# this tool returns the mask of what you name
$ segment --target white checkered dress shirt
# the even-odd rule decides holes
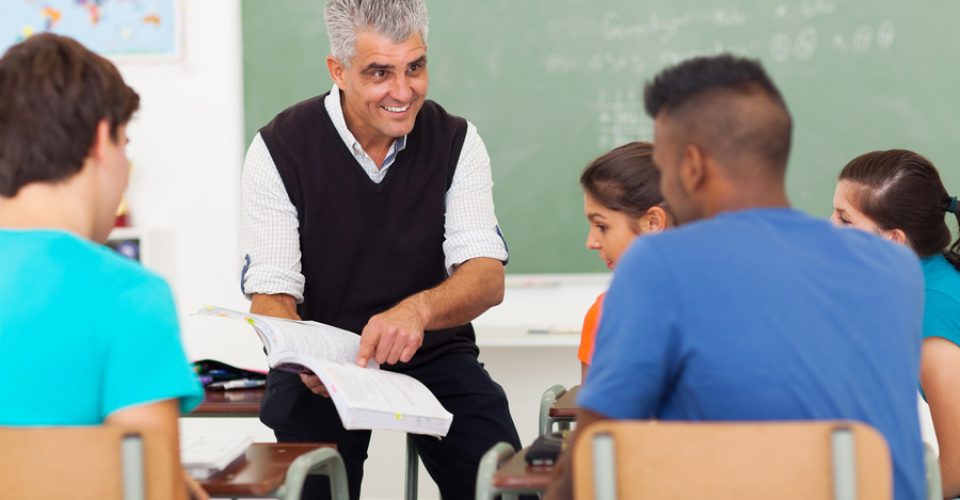
[[[259,132],[254,138],[247,152],[242,175],[240,246],[243,263],[240,287],[244,294],[289,294],[302,303],[305,279],[302,274],[297,210],[290,200],[275,164]],[[443,246],[447,274],[452,274],[454,267],[472,258],[485,257],[506,261],[508,257],[507,249],[498,227],[492,195],[493,184],[488,153],[474,125],[468,122],[467,131],[452,183],[446,194],[445,235]],[[338,89],[335,84],[323,103],[341,138],[353,154],[358,164],[376,184],[381,182],[398,155],[406,147],[406,137],[397,138],[380,168],[364,151],[345,124]]]

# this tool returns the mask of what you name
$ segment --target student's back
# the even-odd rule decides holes
[[[926,304],[924,322],[924,337],[938,337],[947,339],[960,347],[960,271],[950,263],[943,254],[937,254],[925,257],[921,260],[925,278],[925,284]]]
[[[724,213],[636,243],[623,259],[618,274],[644,276],[644,280],[615,279],[605,306],[608,312],[595,352],[598,365],[635,364],[638,370],[599,370],[589,375],[582,399],[591,409],[613,418],[653,418],[669,420],[775,420],[852,419],[870,423],[885,436],[892,452],[898,492],[922,492],[922,454],[917,416],[915,376],[919,361],[922,276],[916,258],[906,250],[859,231],[838,229],[791,209],[779,208]],[[612,399],[606,389],[618,385],[622,387]],[[621,352],[632,353],[626,362]]]
[[[113,425],[150,430],[167,442],[175,458],[169,465],[179,467],[177,416],[197,403],[202,392],[184,356],[170,290],[161,280],[91,242],[105,242],[115,220],[115,213],[129,178],[126,125],[139,106],[139,95],[124,82],[116,66],[72,39],[43,32],[10,47],[0,59],[0,377],[7,382],[0,408],[0,425]],[[175,477],[174,498],[181,498],[187,487],[195,498],[208,498],[198,484],[182,472],[184,478]]]
[[[636,242],[621,260],[605,302],[592,366],[579,398],[578,430],[598,420],[651,418],[694,421],[854,419],[876,426],[889,443],[894,466],[894,489],[897,500],[919,499],[924,497],[924,475],[916,403],[916,382],[922,314],[922,277],[916,257],[871,235],[839,229],[789,208],[785,183],[793,123],[783,97],[758,62],[725,54],[693,58],[662,71],[645,88],[645,105],[654,122],[654,162],[661,172],[661,191],[680,223],[679,229]]]
[[[0,230],[0,304],[4,304],[0,320],[0,379],[18,381],[8,385],[0,411],[0,425],[97,425],[116,410],[138,403],[180,398],[181,409],[188,410],[197,404],[200,392],[187,363],[180,342],[176,314],[168,285],[159,277],[106,248],[59,230]]]

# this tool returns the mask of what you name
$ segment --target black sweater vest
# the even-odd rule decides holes
[[[304,302],[297,307],[301,317],[360,333],[370,317],[388,309],[410,295],[438,285],[446,278],[443,249],[446,193],[452,181],[466,133],[466,120],[449,114],[435,102],[425,100],[405,146],[379,185],[370,180],[344,143],[324,107],[325,94],[287,108],[259,131],[298,214],[302,271],[305,278]],[[394,365],[393,369],[417,366],[448,352],[478,353],[471,324],[425,333],[423,345],[409,363]]]

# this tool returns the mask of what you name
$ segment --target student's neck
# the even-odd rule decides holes
[[[781,188],[774,187],[766,189],[746,189],[742,188],[725,196],[719,197],[706,205],[705,210],[709,217],[720,213],[753,209],[768,208],[789,208],[791,205],[785,191]]]
[[[16,229],[53,229],[66,231],[90,240],[94,232],[94,216],[90,199],[74,183],[79,179],[72,179],[64,183],[53,184],[43,183],[32,183],[21,188],[16,196],[9,198],[0,198],[0,227]]]

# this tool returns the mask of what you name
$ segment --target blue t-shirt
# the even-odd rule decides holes
[[[925,281],[925,300],[923,337],[942,337],[960,346],[960,274],[941,253],[933,256],[922,259],[922,264]]]
[[[877,428],[888,441],[894,466],[896,499],[923,499],[925,488],[922,448],[916,404],[922,317],[922,276],[917,258],[909,250],[858,230],[840,229],[791,209],[756,209],[727,213],[654,236],[636,239],[619,263],[605,303],[591,367],[578,401],[582,407],[611,418],[710,421],[843,419],[863,421]]]
[[[62,231],[34,230],[0,230],[0,380],[6,381],[0,408],[0,425],[98,425],[116,410],[167,399],[179,399],[181,410],[187,412],[199,403],[203,392],[185,356],[180,339],[177,317],[169,287],[161,278],[108,249]]]

